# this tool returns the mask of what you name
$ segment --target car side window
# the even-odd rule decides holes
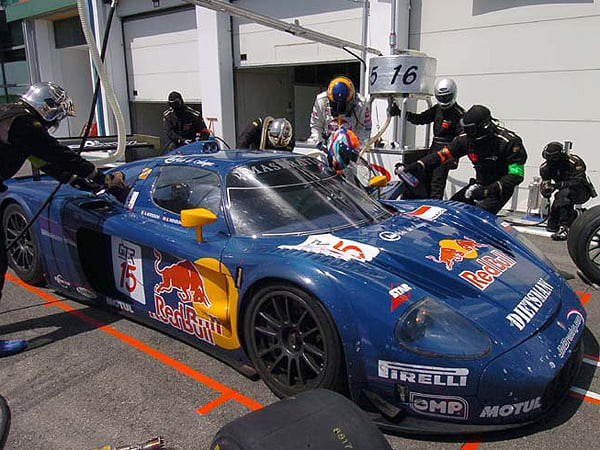
[[[184,209],[205,208],[218,215],[221,204],[221,184],[220,177],[213,172],[196,167],[169,165],[162,168],[153,188],[152,199],[159,207],[166,209],[177,214]]]

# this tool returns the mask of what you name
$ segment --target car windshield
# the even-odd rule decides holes
[[[314,158],[304,156],[258,161],[232,169],[227,178],[227,192],[232,220],[237,234],[250,236],[261,235],[305,234],[327,232],[349,227],[357,227],[387,218],[390,213],[358,187],[346,182],[341,176],[331,173],[322,162]]]

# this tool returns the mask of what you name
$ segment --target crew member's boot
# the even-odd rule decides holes
[[[0,357],[8,356],[22,351],[28,346],[28,341],[24,340],[0,340]]]
[[[564,241],[567,239],[568,233],[568,228],[565,226],[560,226],[557,232],[551,235],[551,239],[557,241]]]

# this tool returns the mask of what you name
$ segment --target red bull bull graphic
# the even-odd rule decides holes
[[[215,334],[222,335],[223,329],[220,323],[209,317],[205,318],[199,317],[195,305],[210,308],[212,304],[206,292],[203,278],[191,261],[181,260],[161,268],[162,254],[155,248],[154,253],[155,258],[154,269],[161,279],[154,287],[154,293],[155,311],[149,313],[150,317],[169,325],[210,344],[215,345]],[[163,295],[175,292],[178,300],[176,309],[169,305]]]
[[[466,237],[463,239],[448,239],[440,240],[438,244],[440,246],[438,257],[431,255],[426,256],[427,259],[431,259],[437,263],[445,264],[446,270],[451,271],[456,263],[463,261],[465,259],[475,259],[478,255],[477,249],[488,247],[484,244],[480,244],[473,240]]]
[[[185,303],[191,302],[196,303],[200,303],[208,307],[212,306],[210,300],[206,294],[204,286],[204,280],[192,262],[185,260],[181,260],[171,265],[160,269],[160,263],[162,259],[162,255],[158,250],[154,250],[155,260],[154,268],[156,272],[161,278],[161,282],[154,287],[155,296],[159,296],[164,293],[169,293],[175,290],[179,299]]]

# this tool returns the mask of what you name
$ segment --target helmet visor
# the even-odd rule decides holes
[[[436,94],[436,98],[439,103],[443,105],[447,105],[452,103],[454,98],[454,94],[452,93],[446,93],[442,94]]]

